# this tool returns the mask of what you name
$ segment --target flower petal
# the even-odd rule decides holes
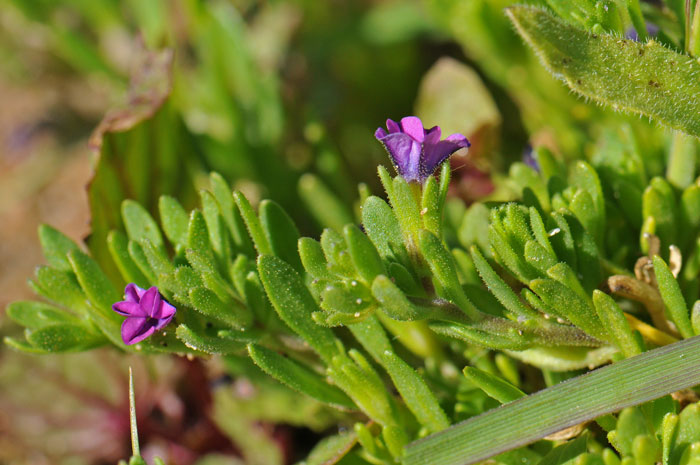
[[[440,140],[441,134],[441,129],[439,126],[435,126],[430,129],[426,131],[424,142],[425,146],[437,144]]]
[[[138,302],[124,301],[114,303],[111,308],[116,312],[122,315],[127,316],[132,316],[145,317],[146,315],[141,308],[140,304]]]
[[[424,142],[425,136],[425,130],[420,119],[414,116],[409,116],[401,119],[401,125],[403,132],[409,135],[416,141],[420,143]]]
[[[387,136],[387,133],[383,128],[379,127],[375,132],[375,138],[377,138],[379,140]]]
[[[121,328],[122,340],[127,345],[132,345],[140,342],[155,332],[155,327],[150,323],[148,318],[140,317],[130,317],[124,321]]]
[[[152,316],[153,318],[162,319],[171,319],[175,314],[177,309],[171,304],[164,300],[163,299],[159,308],[155,310]]]
[[[157,287],[153,286],[146,291],[141,298],[140,303],[142,310],[145,314],[149,316],[153,316],[154,305],[159,294]]]
[[[441,164],[455,152],[462,148],[467,148],[471,145],[464,135],[457,134],[453,134],[446,139],[435,144],[425,145],[424,149],[424,153],[421,158],[420,169],[420,182],[424,181],[429,176],[434,173],[437,167]]]
[[[408,181],[415,181],[419,179],[419,170],[421,150],[421,145],[406,134],[402,133],[394,133],[388,135],[380,140],[389,154],[399,174]]]
[[[390,119],[387,119],[386,122],[387,129],[388,129],[390,134],[394,133],[401,132],[401,128],[399,124],[394,121]]]
[[[130,282],[125,289],[125,293],[126,301],[131,302],[139,302],[141,298],[146,291],[135,284]]]

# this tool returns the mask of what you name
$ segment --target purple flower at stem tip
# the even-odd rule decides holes
[[[127,345],[132,345],[140,342],[168,325],[176,313],[176,308],[164,299],[155,286],[145,290],[130,282],[125,289],[125,300],[113,304],[112,308],[116,312],[127,317],[122,324],[121,331],[123,342]]]
[[[403,117],[399,124],[389,118],[386,122],[388,132],[382,128],[378,128],[375,132],[375,136],[385,147],[398,173],[407,181],[416,181],[422,184],[435,170],[457,150],[470,147],[470,142],[462,134],[453,134],[441,141],[441,130],[439,126],[435,126],[428,130],[424,128],[420,118],[413,116]]]

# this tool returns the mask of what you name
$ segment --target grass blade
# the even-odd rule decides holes
[[[403,460],[404,465],[416,465],[430,463],[445,465],[469,465],[529,443],[566,428],[594,418],[654,399],[673,392],[700,384],[700,337],[694,337],[644,353],[566,381],[458,424],[448,429],[409,444],[406,448]]]

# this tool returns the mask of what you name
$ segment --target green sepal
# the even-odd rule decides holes
[[[142,288],[146,288],[149,282],[131,256],[128,249],[128,240],[125,234],[117,230],[111,230],[107,237],[107,244],[112,258],[125,281],[129,283],[134,283]]]
[[[441,197],[440,187],[435,177],[431,175],[427,179],[423,186],[421,201],[421,212],[423,228],[430,231],[438,236],[441,236],[442,216],[442,201],[445,201]]]
[[[337,408],[353,410],[357,408],[353,401],[341,390],[331,385],[320,375],[308,368],[276,352],[259,345],[248,344],[248,352],[253,361],[266,373],[296,391]]]
[[[299,272],[303,272],[303,268],[297,250],[297,242],[300,236],[299,232],[293,221],[280,205],[270,200],[264,200],[260,203],[259,210],[260,222],[263,230],[268,240],[273,253],[287,262],[291,265]]]
[[[326,363],[330,364],[333,358],[341,353],[337,340],[331,330],[320,326],[313,321],[312,314],[319,310],[318,306],[297,272],[288,264],[277,257],[270,255],[261,255],[258,259],[258,268],[260,279],[273,306],[281,318],[289,327],[303,338],[321,357]]]
[[[668,317],[676,326],[681,335],[685,338],[689,338],[695,335],[691,323],[688,310],[679,285],[665,262],[657,255],[653,257],[653,265],[659,291],[666,307]]]
[[[375,277],[386,272],[380,256],[370,239],[364,234],[354,225],[346,225],[343,230],[344,235],[350,256],[359,275],[367,284],[371,284]]]
[[[134,200],[127,199],[122,202],[121,209],[122,218],[129,238],[137,242],[148,241],[158,248],[164,250],[164,245],[162,236],[159,228],[156,222],[144,207]]]
[[[185,324],[180,324],[176,329],[176,337],[189,348],[196,351],[208,354],[224,355],[237,353],[245,348],[245,344],[231,339],[213,336],[200,335]]]
[[[38,227],[39,240],[45,257],[49,265],[57,269],[65,271],[71,271],[72,267],[67,257],[68,253],[75,250],[79,251],[80,249],[76,243],[59,231],[49,225],[43,224]]]
[[[392,194],[389,198],[400,227],[405,242],[411,247],[411,244],[416,245],[418,238],[418,233],[422,226],[419,204],[415,194],[413,185],[410,185],[402,176],[397,176],[393,179],[392,188]]]
[[[380,255],[383,259],[392,258],[406,266],[409,264],[408,254],[402,239],[401,228],[392,208],[380,198],[375,196],[371,196],[367,198],[362,207],[362,222],[367,235],[373,243]]]
[[[177,246],[183,247],[187,247],[188,238],[189,218],[187,213],[180,203],[173,197],[164,195],[159,198],[159,212],[163,231],[171,243]]]
[[[481,389],[489,396],[493,398],[502,404],[510,402],[526,396],[526,394],[516,387],[502,378],[474,367],[468,366],[464,368],[463,373],[470,381]]]

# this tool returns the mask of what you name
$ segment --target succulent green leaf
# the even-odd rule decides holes
[[[700,102],[690,96],[700,94],[700,81],[696,78],[700,73],[700,64],[690,57],[673,52],[653,40],[643,44],[613,35],[591,33],[568,24],[541,8],[525,6],[511,6],[506,11],[517,30],[539,56],[542,62],[553,75],[565,81],[570,88],[581,95],[620,110],[651,117],[666,126],[699,137],[700,133]]]
[[[133,200],[127,199],[122,202],[121,210],[125,228],[130,239],[139,242],[146,240],[151,242],[157,248],[164,249],[164,244],[160,229],[155,221],[145,208],[137,202]]]
[[[235,250],[240,253],[250,256],[254,254],[253,246],[240,212],[234,200],[230,186],[228,184],[220,174],[213,172],[210,176],[210,181],[212,192],[220,207],[220,211],[229,229]]]
[[[214,252],[221,263],[228,265],[231,254],[231,249],[230,239],[228,233],[228,228],[221,214],[219,204],[211,192],[205,190],[201,190],[200,195],[202,206],[202,211],[209,235],[209,241]]]
[[[112,230],[107,237],[107,243],[111,256],[125,281],[130,283],[134,283],[143,288],[147,287],[149,282],[131,256],[128,249],[128,240],[125,234],[117,230]]]
[[[69,272],[61,271],[51,267],[45,266],[37,268],[35,280],[31,281],[32,288],[40,295],[55,303],[60,304],[68,308],[84,313],[88,310],[86,297],[73,272]]]
[[[329,365],[332,361],[333,357],[339,355],[341,351],[334,335],[330,329],[319,326],[313,320],[311,315],[319,309],[316,303],[298,273],[288,264],[277,257],[269,255],[261,255],[258,259],[258,268],[263,285],[272,304],[283,321],[313,347],[317,352]]]
[[[98,346],[105,342],[104,338],[94,333],[87,326],[80,324],[60,323],[42,327],[34,330],[27,331],[27,341],[34,346],[42,350],[49,352],[64,352],[83,351]]]
[[[255,213],[248,199],[241,192],[234,192],[233,196],[236,204],[247,227],[249,234],[252,239],[258,254],[272,254],[273,251],[264,230],[258,217]]]
[[[194,308],[206,316],[220,321],[239,329],[245,329],[252,323],[252,315],[248,309],[231,299],[223,302],[217,295],[217,294],[206,288],[202,287],[198,287],[189,290],[189,298]]]
[[[485,259],[476,246],[472,246],[470,250],[471,256],[475,266],[479,274],[489,290],[498,300],[504,307],[517,317],[523,317],[529,319],[540,317],[537,312],[524,305],[518,297],[508,285],[502,280]]]
[[[275,255],[286,261],[295,268],[298,272],[302,272],[303,268],[297,250],[297,245],[300,235],[298,230],[293,221],[280,205],[275,202],[268,200],[263,200],[260,204],[259,209],[260,223],[267,237],[272,250]]]
[[[583,434],[577,438],[557,446],[546,455],[542,459],[537,465],[563,465],[569,463],[576,458],[587,452],[588,434]]]
[[[679,285],[675,278],[664,261],[658,255],[653,257],[653,262],[654,270],[660,293],[667,310],[667,315],[671,321],[675,324],[681,334],[685,338],[692,337],[694,334],[690,320],[689,312],[687,307]]]
[[[39,238],[43,251],[44,255],[50,266],[63,271],[71,271],[72,268],[66,254],[74,250],[80,250],[79,246],[73,241],[62,233],[48,225],[44,224],[39,227],[38,232]]]
[[[593,295],[593,302],[598,316],[603,326],[609,334],[610,338],[626,357],[631,357],[640,354],[643,350],[638,341],[634,336],[630,327],[622,311],[612,297],[598,290],[594,290]]]
[[[447,294],[447,297],[465,313],[470,318],[478,321],[481,317],[480,313],[469,300],[465,294],[459,281],[457,274],[457,269],[451,254],[434,234],[429,231],[423,230],[420,233],[420,249],[433,274]]]
[[[429,309],[423,309],[411,303],[405,295],[392,280],[383,275],[378,275],[372,283],[372,294],[382,307],[386,315],[393,319],[401,321],[409,321],[425,319],[430,317],[432,313]]]
[[[299,255],[301,259],[303,267],[313,278],[325,280],[334,280],[333,275],[328,271],[326,259],[324,255],[323,250],[319,242],[313,239],[307,237],[299,238],[298,245]]]
[[[652,180],[644,192],[642,200],[642,204],[644,221],[647,222],[651,218],[653,219],[654,229],[652,232],[658,236],[661,242],[662,248],[667,248],[671,245],[677,245],[679,217],[677,209],[677,204],[674,191],[670,184],[663,178],[657,177]]]
[[[583,298],[579,293],[566,285],[552,279],[538,279],[530,282],[530,287],[542,300],[550,311],[556,311],[555,315],[566,319],[590,335],[597,338],[605,339],[607,335],[604,330],[591,303]]]
[[[8,305],[6,309],[6,315],[16,323],[30,329],[36,329],[55,324],[66,323],[76,324],[79,321],[70,313],[53,306],[44,303],[33,301],[15,301]]]
[[[170,196],[161,196],[159,200],[159,208],[161,223],[166,236],[172,244],[179,245],[183,247],[187,246],[188,230],[189,218],[186,211],[176,199]]]
[[[342,460],[355,445],[359,439],[355,432],[345,432],[322,439],[313,449],[305,460],[298,465],[334,465]]]
[[[354,265],[359,275],[366,283],[371,284],[377,275],[386,273],[380,256],[370,239],[364,234],[354,225],[346,225],[343,230],[346,244]]]
[[[148,283],[156,283],[158,279],[147,258],[141,245],[131,239],[127,246],[129,256],[143,275],[144,275]]]
[[[176,336],[181,341],[190,349],[208,354],[214,354],[223,355],[237,353],[245,348],[245,344],[228,338],[216,337],[199,334],[183,323],[176,328]]]
[[[111,330],[117,328],[121,320],[118,314],[112,310],[112,304],[122,300],[122,293],[116,290],[105,274],[103,273],[98,264],[87,255],[79,251],[71,251],[68,256],[78,281],[90,301],[94,306],[95,311],[90,315],[95,315],[109,325],[97,324],[104,330]]]
[[[481,389],[488,395],[503,404],[508,403],[526,396],[525,393],[502,378],[474,367],[466,366],[463,371],[464,375],[473,383]]]
[[[422,378],[418,375],[414,369],[410,366],[394,352],[384,330],[376,318],[372,317],[348,327],[356,338],[378,363],[384,367],[404,400],[407,406],[416,417],[421,425],[427,428],[432,432],[436,432],[448,427],[450,423],[435,396]]]
[[[295,390],[327,404],[345,409],[356,409],[355,404],[338,388],[329,384],[323,377],[310,369],[276,352],[259,345],[251,344],[248,347],[248,352],[255,363],[266,373]]]

